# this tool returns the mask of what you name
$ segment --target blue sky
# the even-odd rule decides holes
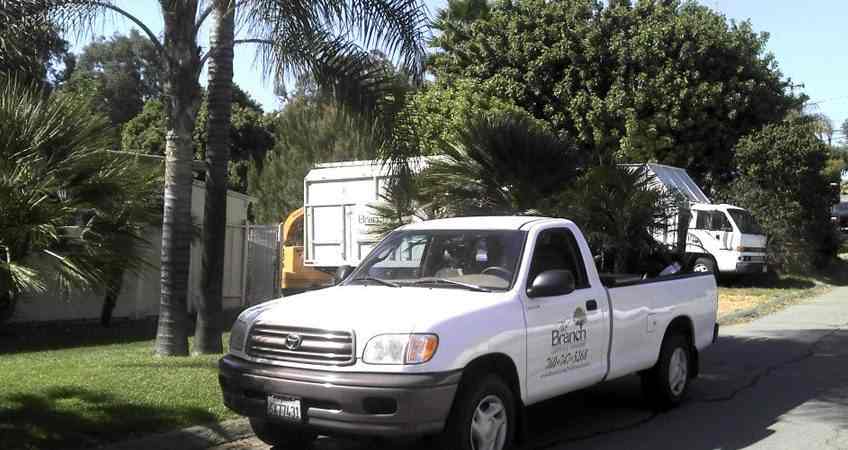
[[[818,0],[814,2],[791,0],[700,0],[705,4],[725,14],[729,19],[742,20],[750,19],[755,30],[770,32],[769,49],[776,57],[782,72],[796,83],[803,84],[802,90],[811,98],[810,111],[823,113],[831,118],[837,128],[848,116],[848,57],[844,48],[848,42],[848,26],[845,21],[848,16],[848,0]],[[272,83],[265,82],[261,67],[254,63],[254,49],[245,46],[236,50],[235,71],[236,82],[245,89],[268,110],[276,109],[281,105],[273,92]],[[162,21],[157,2],[150,0],[118,0],[117,4],[137,16],[157,34],[162,31]],[[102,21],[94,30],[97,35],[110,35],[116,32],[126,33],[133,25],[128,21],[116,18]],[[433,15],[447,0],[424,0]],[[72,42],[76,52],[89,40],[90,36]],[[207,43],[205,32],[200,42]]]

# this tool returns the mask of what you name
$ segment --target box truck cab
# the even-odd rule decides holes
[[[691,259],[695,261],[695,270],[701,272],[709,272],[733,275],[763,273],[767,271],[766,236],[754,217],[746,210],[737,206],[726,204],[714,204],[687,173],[684,169],[655,163],[622,165],[635,170],[643,170],[646,176],[650,178],[650,186],[676,197],[675,206],[668,212],[666,221],[663,226],[653,230],[653,235],[656,240],[670,247],[675,247],[680,231],[679,221],[683,218],[688,218],[686,236],[686,251]],[[681,209],[688,210],[688,214],[680,214]]]
[[[732,205],[695,203],[690,206],[692,217],[689,228],[686,250],[693,253],[704,252],[714,258],[711,262],[704,258],[696,264],[695,270],[737,274],[751,274],[767,272],[766,249],[766,238],[759,224],[747,210]]]

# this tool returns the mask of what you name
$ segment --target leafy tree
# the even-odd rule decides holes
[[[377,156],[377,148],[371,137],[349,121],[337,107],[315,96],[302,92],[288,101],[282,111],[274,115],[269,121],[276,142],[265,158],[261,167],[256,162],[251,165],[248,185],[250,194],[258,199],[255,212],[258,221],[264,223],[278,223],[303,204],[303,179],[314,163],[350,160],[373,159]]]
[[[230,152],[232,156],[229,166],[229,188],[241,192],[247,192],[247,164],[252,161],[258,164],[260,169],[266,153],[274,145],[274,139],[260,105],[236,85],[233,91],[235,100],[233,105],[232,122],[230,129]],[[142,112],[127,123],[122,130],[122,149],[125,151],[159,155],[164,155],[165,137],[165,110],[161,101],[155,99],[147,102]],[[193,138],[196,159],[204,160],[208,141],[208,98],[205,94],[198,111]]]
[[[728,186],[724,196],[734,203],[748,209],[758,218],[769,237],[770,252],[777,262],[787,268],[804,270],[826,264],[835,254],[838,244],[833,227],[830,222],[829,213],[833,198],[828,179],[823,176],[823,170],[830,154],[828,146],[817,137],[817,124],[806,117],[800,117],[795,119],[770,125],[741,139],[736,148],[736,157],[739,170],[738,178]]]
[[[509,113],[515,116],[523,116],[539,128],[549,128],[547,123],[536,119],[524,110],[512,103],[486,91],[481,82],[469,79],[460,79],[450,83],[439,81],[429,85],[414,94],[410,99],[406,107],[415,129],[421,154],[428,155],[440,153],[447,143],[456,142],[466,129],[468,123],[479,117],[493,117],[502,113]]]
[[[165,150],[166,117],[165,106],[161,100],[150,100],[145,103],[141,112],[123,126],[121,136],[121,147],[122,151],[164,156]]]
[[[12,75],[21,82],[36,83],[46,86],[62,82],[67,74],[60,66],[72,67],[74,61],[68,50],[68,44],[61,36],[58,29],[48,16],[40,13],[36,5],[20,0],[0,0],[0,75]]]
[[[669,1],[605,2],[594,0],[564,1],[518,0],[498,3],[479,19],[467,22],[457,21],[433,42],[440,47],[431,64],[437,78],[449,83],[459,79],[477,79],[487,91],[495,93],[544,121],[558,134],[567,134],[596,162],[610,162],[617,158],[634,161],[656,161],[685,167],[708,187],[733,177],[733,147],[740,137],[768,123],[782,119],[788,110],[799,109],[805,99],[788,93],[789,82],[781,74],[772,55],[765,53],[767,34],[754,32],[749,22],[736,23],[694,2]]]
[[[88,288],[98,286],[114,286],[111,274],[139,268],[142,260],[133,256],[133,250],[142,241],[136,223],[150,207],[149,198],[139,203],[131,200],[151,191],[140,187],[150,186],[149,180],[136,183],[137,175],[141,173],[133,162],[115,158],[106,152],[111,146],[108,120],[92,114],[84,103],[74,97],[52,95],[12,81],[0,83],[0,185],[0,308],[6,311],[22,293],[44,291],[49,277],[55,275],[65,287]]]
[[[108,39],[101,37],[86,46],[79,56],[73,73],[64,88],[79,92],[87,92],[95,110],[107,113],[113,125],[122,125],[140,113],[147,100],[160,98],[162,93],[163,63],[150,39],[133,29],[127,36],[116,34]]]

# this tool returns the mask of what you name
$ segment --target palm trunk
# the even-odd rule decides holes
[[[116,267],[111,268],[107,282],[106,290],[100,318],[101,326],[108,328],[111,324],[114,310],[123,285],[124,269],[116,266]]]
[[[200,87],[198,83],[200,60],[194,28],[197,11],[197,0],[160,0],[164,19],[164,43],[166,58],[166,80],[164,86],[167,122],[166,143],[166,162],[161,265],[161,291],[160,310],[155,349],[156,355],[169,356],[188,355],[188,326],[187,303],[192,225],[191,206],[193,149],[192,138],[196,116],[200,101]]]
[[[203,233],[202,274],[202,295],[197,303],[197,321],[195,331],[195,345],[193,354],[222,353],[222,317],[224,257],[226,232],[227,174],[230,155],[230,128],[232,104],[233,69],[234,11],[230,0],[215,0],[213,22],[210,38],[210,55],[208,73],[208,143],[206,153],[206,188]]]

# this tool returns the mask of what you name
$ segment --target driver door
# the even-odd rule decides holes
[[[527,329],[527,388],[529,404],[600,382],[606,374],[609,337],[609,314],[604,286],[590,286],[580,249],[571,230],[562,226],[541,230],[536,238],[528,276],[521,290],[526,311]],[[538,274],[548,270],[570,270],[575,279],[575,291],[565,295],[530,298],[526,290]]]

